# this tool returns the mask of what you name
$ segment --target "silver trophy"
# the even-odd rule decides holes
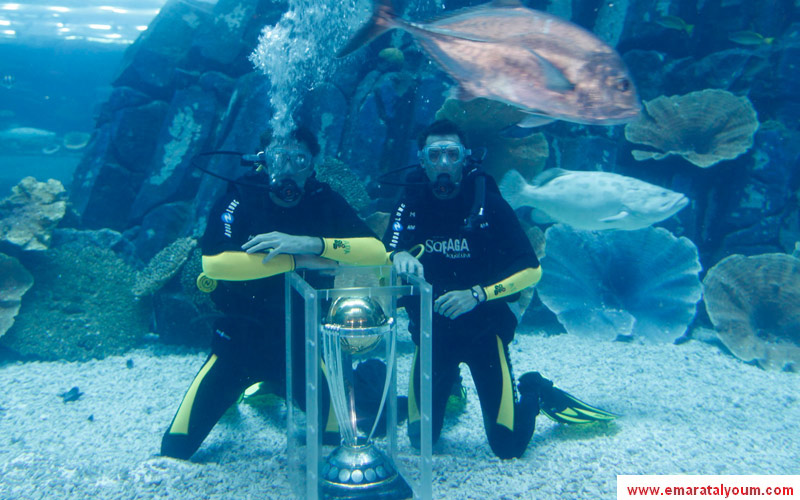
[[[339,424],[341,443],[325,460],[321,476],[323,496],[328,499],[407,499],[413,496],[410,486],[399,474],[387,455],[378,449],[372,438],[377,427],[380,415],[384,408],[395,362],[395,331],[392,318],[387,318],[380,304],[372,297],[339,297],[331,306],[321,330],[324,363],[330,392],[331,404]],[[385,357],[386,372],[385,380],[373,380],[372,383],[382,385],[382,395],[377,410],[366,412],[358,408],[355,379],[355,371],[358,364],[368,360]]]

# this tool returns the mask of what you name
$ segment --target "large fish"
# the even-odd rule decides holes
[[[499,185],[501,193],[513,208],[529,206],[546,215],[550,220],[567,224],[577,229],[590,230],[611,229],[634,230],[643,228],[668,218],[686,206],[689,200],[682,194],[634,178],[612,173],[593,171],[570,171],[553,167],[537,175],[529,185],[515,169],[506,173]]]
[[[517,0],[495,0],[491,3],[459,10],[448,16],[426,23],[411,22],[400,17],[394,11],[389,0],[378,0],[372,17],[336,56],[345,56],[391,28],[399,28],[411,33],[422,47],[460,86],[459,98],[463,100],[481,97],[508,103],[521,109],[531,115],[519,125],[532,126],[557,119],[579,123],[609,125],[627,122],[636,117],[641,107],[635,87],[621,58],[612,48],[588,31],[563,19],[525,7]]]
[[[52,154],[58,151],[60,147],[60,143],[55,132],[47,130],[29,127],[17,127],[0,131],[0,150],[7,152],[38,153]]]

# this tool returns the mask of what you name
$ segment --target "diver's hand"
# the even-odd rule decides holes
[[[323,244],[321,239],[317,237],[288,235],[288,234],[275,231],[258,235],[252,238],[242,245],[242,249],[249,254],[263,252],[269,252],[261,262],[266,263],[279,254],[306,255],[317,255],[321,253],[323,249]]]
[[[454,319],[465,313],[469,312],[476,307],[478,303],[472,294],[472,290],[454,290],[446,293],[438,297],[434,302],[434,311],[450,319]]]
[[[397,274],[403,273],[414,274],[420,277],[424,277],[424,270],[422,265],[419,260],[406,251],[403,251],[396,253],[392,259],[393,266]]]

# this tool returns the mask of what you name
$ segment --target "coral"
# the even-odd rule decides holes
[[[486,148],[486,156],[482,163],[483,168],[496,179],[500,179],[507,171],[514,169],[520,172],[526,179],[530,179],[543,170],[546,161],[549,155],[549,146],[543,134],[537,133],[519,138],[507,137],[502,133],[528,116],[513,106],[482,98],[465,102],[453,99],[446,100],[436,115],[436,119],[447,119],[454,122],[464,131],[468,145],[475,154],[481,148]]]
[[[0,202],[0,241],[5,241],[25,250],[44,250],[48,248],[51,237],[51,232],[66,213],[66,192],[62,184],[55,179],[51,179],[46,182],[38,182],[32,177],[26,177],[16,186],[12,188],[12,195]]]
[[[696,246],[685,237],[677,238],[665,229],[652,227],[634,231],[578,231],[558,223],[546,231],[547,256],[542,259],[543,278],[537,287],[541,301],[557,315],[558,319],[569,333],[613,340],[617,335],[630,336],[653,342],[669,342],[684,334],[696,311],[696,305],[701,296],[701,285],[698,277],[701,267]]]
[[[625,136],[628,141],[653,147],[656,151],[632,150],[635,160],[663,159],[670,155],[679,155],[697,166],[705,168],[725,160],[731,160],[746,152],[753,144],[753,137],[759,125],[756,113],[747,97],[738,97],[724,90],[707,89],[680,96],[661,96],[645,103],[645,110],[638,119],[626,125]]]
[[[370,199],[366,189],[360,180],[347,165],[335,159],[326,157],[316,168],[316,175],[319,180],[330,184],[333,190],[341,194],[350,205],[359,212],[367,207],[370,202]]]
[[[19,311],[22,297],[33,284],[33,277],[20,263],[16,258],[0,253],[0,338],[13,325],[14,319]]]
[[[152,294],[157,291],[179,271],[197,244],[195,239],[187,237],[177,240],[160,251],[153,257],[142,271],[136,273],[135,281],[132,290],[133,294],[138,297]]]
[[[136,345],[148,331],[151,317],[149,301],[134,296],[131,291],[134,273],[133,269],[111,250],[91,243],[90,239],[80,241],[76,240],[41,252],[26,252],[21,260],[35,278],[35,284],[26,294],[14,325],[0,340],[6,346],[21,355],[50,360],[85,360],[123,353]]]
[[[169,134],[172,139],[169,143],[164,146],[164,151],[161,168],[158,173],[149,179],[150,183],[156,185],[162,184],[170,177],[177,166],[182,162],[184,157],[193,143],[197,140],[201,133],[202,128],[195,120],[194,114],[198,107],[197,102],[192,106],[186,106],[178,113],[173,118],[173,120],[168,129]]]
[[[774,253],[747,257],[736,254],[722,260],[709,270],[703,282],[705,307],[719,338],[732,353],[744,361],[754,361],[764,368],[797,370],[800,366],[800,259],[790,255]]]
[[[379,66],[387,71],[397,71],[403,68],[405,61],[404,53],[399,49],[392,47],[388,47],[381,50],[378,54],[380,61]]]

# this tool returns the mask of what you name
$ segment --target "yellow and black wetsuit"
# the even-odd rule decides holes
[[[514,336],[517,320],[506,302],[521,290],[536,283],[541,274],[538,260],[512,209],[500,196],[492,178],[486,177],[485,222],[474,229],[467,229],[464,223],[472,208],[474,196],[474,176],[464,179],[460,195],[445,201],[434,198],[428,189],[408,189],[396,206],[383,240],[389,251],[407,250],[420,243],[426,249],[420,258],[426,279],[433,285],[434,298],[452,290],[465,290],[480,284],[488,299],[470,311],[452,320],[434,312],[433,321],[433,437],[437,441],[442,428],[446,403],[462,362],[468,365],[477,389],[489,444],[496,455],[502,458],[521,457],[531,437],[539,410],[538,397],[518,399],[507,348]],[[412,440],[418,439],[420,417],[415,395],[419,394],[419,363],[415,355],[413,383],[409,390],[409,434]],[[408,304],[412,337],[418,345],[418,328],[413,321],[419,314],[413,304]]]
[[[280,390],[285,389],[285,305],[283,272],[294,270],[294,258],[286,255],[278,256],[266,265],[261,263],[262,255],[246,255],[240,246],[253,236],[275,230],[289,234],[322,237],[324,244],[323,257],[353,265],[373,265],[385,263],[385,248],[342,197],[312,177],[306,182],[306,193],[298,205],[290,208],[279,207],[272,202],[266,192],[255,187],[237,186],[220,198],[211,210],[206,230],[201,242],[205,273],[219,282],[210,296],[225,317],[215,321],[211,353],[191,384],[162,441],[162,455],[188,459],[194,453],[222,415],[248,386],[261,381],[269,381]],[[297,403],[304,408],[303,355],[293,356]],[[302,303],[292,308],[299,313],[293,322],[298,327],[294,334],[302,339],[303,333]],[[332,287],[332,278],[320,277],[315,286]],[[301,339],[292,345],[304,345]],[[327,393],[322,397],[327,407]],[[326,407],[322,413],[328,418]]]

